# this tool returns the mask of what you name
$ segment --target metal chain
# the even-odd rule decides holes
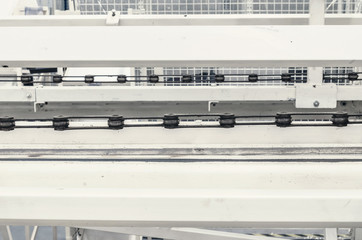
[[[34,81],[34,77],[40,76],[51,79],[53,84],[54,83],[58,84],[64,82],[94,84],[92,83],[114,84],[114,83],[123,84],[129,82],[145,82],[154,84],[178,82],[183,83],[198,83],[202,82],[215,83],[253,83],[260,82],[281,81],[287,83],[305,82],[307,80],[300,79],[296,79],[293,77],[307,77],[307,73],[293,73],[271,74],[226,74],[204,75],[193,74],[195,75],[160,75],[138,76],[114,75],[96,75],[74,76],[50,75],[30,74],[18,76],[4,75],[0,75],[0,82],[22,82],[26,86],[31,86],[35,83],[45,83],[41,81]],[[331,73],[325,73],[322,80],[335,81],[341,80],[358,81],[362,80],[359,76],[360,72],[353,72],[349,73],[339,73],[335,74]],[[226,80],[226,78],[231,76],[238,76],[247,77],[247,79],[242,81],[236,80]],[[103,77],[116,78],[115,81],[94,81],[98,77]],[[165,77],[180,78],[176,80],[164,80],[160,81],[160,77]],[[14,79],[8,79],[10,78],[16,78]]]
[[[306,126],[310,127],[317,126],[327,126],[344,127],[350,124],[362,124],[362,114],[348,114],[344,112],[305,112],[297,113],[290,112],[288,113],[278,113],[274,115],[252,115],[238,116],[231,113],[217,114],[167,114],[162,117],[124,117],[120,115],[98,116],[57,116],[53,118],[43,119],[17,119],[13,117],[0,117],[0,131],[10,131],[19,128],[52,128],[58,131],[70,130],[101,129],[109,129],[118,130],[131,127],[163,127],[168,129],[185,128],[232,128],[236,126],[247,125],[274,125],[280,127],[301,127]],[[104,118],[108,126],[88,126],[80,127],[73,123],[84,123],[84,120],[98,120]],[[23,124],[18,125],[17,122],[22,122]]]

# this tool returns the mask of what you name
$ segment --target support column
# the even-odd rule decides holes
[[[25,240],[30,240],[31,239],[30,232],[30,226],[25,226]]]
[[[57,233],[58,235],[57,227],[52,227],[53,239],[54,240],[58,240]]]
[[[362,240],[362,228],[355,228],[353,229],[352,230],[352,240]]]
[[[314,1],[310,1],[310,15],[309,24],[312,25],[324,25],[325,23],[325,15],[324,17],[325,11],[325,1],[323,0],[312,0]],[[308,83],[312,85],[321,85],[323,82],[323,68],[321,67],[309,67],[308,70]]]
[[[325,238],[323,239],[328,240],[336,240],[338,239],[338,235],[337,232],[338,232],[337,228],[326,228],[325,231]]]
[[[76,228],[68,227],[66,227],[65,230],[65,240],[72,240],[76,239],[74,237],[76,232]]]

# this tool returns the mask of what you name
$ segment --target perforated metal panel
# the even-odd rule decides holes
[[[362,12],[362,1],[360,0],[326,0],[326,13],[331,14],[357,14]]]
[[[80,0],[80,9],[82,14],[103,14],[114,9],[121,12],[123,14],[128,14],[130,10],[140,10],[138,13],[151,14],[251,14],[304,14],[309,12],[309,0],[106,0]]]
[[[123,14],[133,13],[135,12],[129,10],[139,10],[136,13],[153,14],[305,14],[309,13],[309,0],[79,0],[81,14],[104,14],[114,9],[121,12]],[[362,13],[362,0],[326,0],[326,13],[332,14],[337,13],[341,14]]]

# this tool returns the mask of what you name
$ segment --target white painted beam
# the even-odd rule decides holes
[[[146,101],[155,101],[194,102],[203,101],[201,102],[216,101],[289,101],[295,98],[295,87],[278,86],[266,87],[261,86],[255,87],[249,87],[245,86],[241,87],[219,86],[193,87],[189,86],[179,87],[155,86],[143,87],[131,87],[113,86],[95,87],[80,86],[76,87],[45,87],[36,89],[36,102],[112,102],[123,101],[129,102]]]
[[[162,67],[185,66],[225,66],[229,67],[276,66],[280,67],[285,66],[321,67],[326,66],[362,66],[362,49],[358,47],[361,39],[352,37],[348,38],[344,36],[357,36],[362,35],[362,29],[358,26],[195,26],[180,26],[176,27],[164,26],[158,27],[1,27],[0,31],[3,36],[12,36],[0,38],[0,65],[6,65],[12,67],[115,67],[158,66]],[[341,41],[345,42],[343,48],[335,48]],[[133,48],[128,46],[137,46],[137,52]],[[146,37],[148,44],[143,44]],[[64,44],[64,42],[72,42],[72,44]],[[122,46],[117,49],[113,46]],[[25,39],[28,44],[23,44]]]
[[[278,14],[274,15],[270,14],[248,14],[246,15],[186,15],[188,16],[180,15],[122,15],[120,18],[120,22],[119,26],[183,26],[187,25],[191,26],[224,25],[309,25],[309,14]],[[27,26],[106,26],[106,16],[102,16],[71,15],[65,15],[50,16],[14,16],[7,18],[0,18],[0,26],[14,27]],[[325,25],[362,25],[362,16],[358,14],[326,14],[325,19]]]
[[[358,211],[362,206],[362,195],[361,176],[362,166],[361,162],[337,163],[278,162],[249,163],[235,162],[195,163],[157,162],[153,163],[105,162],[53,162],[42,161],[38,162],[0,162],[0,224],[69,225],[91,227],[113,227],[117,226],[132,227],[288,227],[349,227],[360,226],[362,218]]]
[[[360,135],[355,133],[362,131],[362,126],[359,124],[351,124],[346,127],[296,127],[282,128],[275,126],[236,126],[232,129],[216,128],[200,128],[196,129],[192,128],[166,129],[162,127],[147,127],[127,128],[120,130],[79,130],[59,132],[52,129],[18,129],[8,132],[1,132],[0,144],[2,148],[7,149],[7,147],[11,149],[21,145],[33,146],[37,145],[57,147],[57,144],[61,148],[65,146],[82,145],[105,145],[111,142],[116,149],[126,145],[130,146],[134,145],[142,149],[146,146],[153,147],[178,145],[199,146],[216,145],[223,147],[234,146],[239,147],[242,145],[246,146],[259,145],[278,145],[281,147],[285,144],[307,144],[308,146],[316,144],[360,144],[361,140]],[[102,124],[107,127],[106,118]]]
[[[36,89],[33,87],[6,87],[6,86],[0,88],[0,102],[21,102],[25,103],[32,102],[36,101],[36,93],[35,95]]]
[[[294,101],[296,98],[296,86],[290,86],[207,86],[201,87],[183,86],[172,87],[162,86],[135,87],[123,86],[82,86],[70,87],[55,86],[53,87],[26,87],[22,88],[16,87],[4,87],[0,89],[0,102],[44,103],[45,102],[58,103],[75,102],[79,103],[102,102],[145,102],[149,101],[156,102],[210,102],[208,101],[231,102],[274,101]],[[350,86],[337,86],[336,101],[362,101],[362,96],[361,94],[362,86],[356,85]],[[322,96],[316,95],[313,100],[320,100]]]

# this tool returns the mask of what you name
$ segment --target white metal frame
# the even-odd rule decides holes
[[[362,176],[360,126],[355,125],[342,128],[332,127],[278,128],[274,126],[250,126],[231,129],[175,129],[151,128],[125,129],[121,131],[85,131],[81,132],[25,129],[2,133],[0,140],[2,152],[0,164],[0,224],[49,225],[65,225],[137,235],[147,234],[173,239],[254,239],[239,234],[223,233],[202,229],[188,229],[184,227],[321,227],[325,228],[346,227],[362,227],[362,217],[359,213],[362,206]],[[319,100],[325,108],[334,108],[337,101],[361,101],[360,87],[335,87],[331,90],[321,83],[321,66],[362,66],[362,51],[359,47],[362,32],[358,25],[362,22],[360,16],[340,15],[328,16],[324,20],[321,1],[312,1],[310,16],[302,16],[160,17],[147,16],[107,17],[92,17],[16,18],[0,20],[0,32],[9,38],[0,38],[0,65],[14,67],[55,67],[166,66],[296,66],[311,67],[307,88],[301,91],[302,107]],[[216,86],[192,88],[144,87],[39,87],[8,87],[1,90],[1,102],[40,104],[47,102],[68,103],[173,101],[177,102],[244,101],[287,101],[298,100],[298,86],[257,88],[253,87],[237,88]],[[336,240],[336,229],[326,229],[326,239]],[[319,97],[330,93],[334,93],[325,105]],[[137,52],[130,48],[113,48],[122,44],[126,46],[138,46]],[[216,42],[219,51],[210,53],[210,46]],[[342,40],[345,44],[343,49],[335,48]],[[179,42],[179,48],[168,46],[173,42]],[[313,95],[305,95],[314,88],[318,89]],[[73,43],[64,47],[64,41]],[[269,26],[265,23],[285,26]]]
[[[187,86],[170,87],[164,86],[135,87],[129,86],[71,86],[63,87],[59,86],[45,87],[41,86],[35,87],[2,87],[0,90],[0,102],[24,104],[32,106],[35,112],[41,104],[44,108],[46,103],[58,104],[75,103],[91,104],[94,103],[127,103],[140,104],[149,102],[158,103],[204,103],[204,111],[211,111],[211,104],[253,102],[293,102],[297,108],[308,108],[312,109],[325,108],[335,109],[337,102],[343,101],[362,101],[362,96],[360,93],[362,90],[362,86],[337,86],[334,84],[326,84],[316,87],[302,84],[294,86],[241,86],[237,87],[229,86],[199,86],[195,87]],[[316,101],[320,102],[318,106],[312,105]],[[142,114],[140,111],[137,115]],[[150,113],[145,112],[146,115]]]
[[[1,174],[2,184],[0,196],[1,223],[14,224],[64,225],[93,227],[97,226],[162,227],[278,227],[360,227],[362,220],[358,212],[361,207],[362,193],[356,180],[360,178],[361,162],[337,163],[268,163],[242,162],[224,163],[220,162],[192,163],[192,169],[188,163],[100,162],[44,162],[2,162]],[[16,172],[23,172],[23,177],[19,180]],[[341,174],[348,170],[348,175]],[[315,180],[320,179],[317,186]]]

